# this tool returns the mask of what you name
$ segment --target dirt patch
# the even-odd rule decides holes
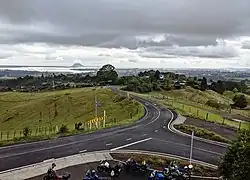
[[[219,124],[217,124],[210,122],[202,120],[200,120],[192,118],[187,118],[187,119],[184,124],[192,125],[198,127],[203,128],[207,130],[212,131],[230,140],[235,140],[237,137],[237,130],[233,128],[224,126]]]

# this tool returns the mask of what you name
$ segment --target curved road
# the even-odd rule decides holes
[[[121,149],[144,150],[171,154],[185,157],[189,157],[190,149],[190,138],[175,134],[168,130],[163,128],[165,120],[167,123],[174,118],[175,114],[168,110],[139,98],[135,98],[146,106],[146,116],[140,120],[136,124],[129,126],[112,128],[88,134],[78,135],[51,140],[17,145],[0,148],[0,171],[6,170],[39,162],[49,159],[67,156],[79,153],[79,151],[117,150]],[[193,159],[206,162],[212,164],[216,164],[221,156],[227,149],[224,147],[195,140],[194,139]]]

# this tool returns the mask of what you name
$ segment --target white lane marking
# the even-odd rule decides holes
[[[141,135],[143,136],[147,136],[146,132],[145,134]]]
[[[153,123],[158,120],[161,114],[160,110],[155,106],[156,105],[150,104],[157,110],[158,114],[157,117],[152,121],[150,121],[150,122],[146,124],[146,126]]]
[[[55,160],[54,158],[50,158],[52,159],[48,159],[43,161],[44,163],[49,162]]]
[[[111,146],[112,144],[113,143],[110,143],[106,144],[106,146]]]
[[[79,153],[83,153],[87,151],[86,148],[85,150],[79,151]]]
[[[158,132],[158,130],[155,130],[155,132]]]
[[[195,135],[194,140],[207,143],[207,144],[211,144],[216,145],[222,147],[228,147],[227,144],[218,142],[217,144],[217,142],[213,142],[212,140],[207,139],[203,139],[199,137],[196,137]],[[172,130],[171,126],[174,116],[173,112],[171,110],[167,109],[165,110],[168,110],[170,112],[172,117],[171,118],[169,122],[168,123],[168,130],[171,132],[180,136],[186,137],[190,137],[191,139],[191,135],[186,134],[181,132],[182,133],[177,133],[173,130]]]
[[[149,138],[141,140],[131,143],[121,146],[111,149],[110,151],[113,151],[127,147],[137,144],[151,140],[153,138]]]
[[[132,138],[128,138],[128,139],[125,140],[128,141],[132,140]]]
[[[164,140],[155,138],[153,139],[156,140],[164,142],[170,144],[170,143],[178,145],[185,147],[191,148],[190,147],[190,145],[189,145],[178,143],[171,141]],[[224,155],[223,154],[216,152],[215,152],[208,150],[200,148],[193,147],[195,148],[192,148],[198,150],[202,151],[207,152],[211,154],[215,154],[220,156]]]

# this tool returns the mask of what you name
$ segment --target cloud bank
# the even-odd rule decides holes
[[[7,64],[71,65],[76,60],[80,60],[89,65],[100,65],[111,62],[120,67],[177,67],[232,67],[249,66],[250,56],[250,0],[212,0],[208,1],[192,0],[177,0],[173,1],[165,0],[139,0],[135,1],[119,0],[94,0],[90,1],[74,0],[42,0],[25,0],[21,1],[9,0],[0,2],[0,65]]]

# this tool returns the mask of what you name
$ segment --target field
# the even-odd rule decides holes
[[[98,116],[102,116],[105,109],[107,117],[106,122],[106,126],[111,126],[115,124],[124,124],[131,123],[143,116],[144,112],[143,106],[136,101],[117,95],[109,89],[103,88],[99,88],[95,89],[91,88],[85,88],[81,89],[76,89],[39,93],[22,93],[14,92],[0,93],[0,131],[2,140],[8,138],[21,136],[23,128],[28,127],[32,130],[33,135],[39,135],[58,131],[58,129],[63,124],[67,125],[68,129],[73,131],[75,123],[80,122],[85,126],[87,122],[95,117],[95,93],[99,104],[98,111]]]

